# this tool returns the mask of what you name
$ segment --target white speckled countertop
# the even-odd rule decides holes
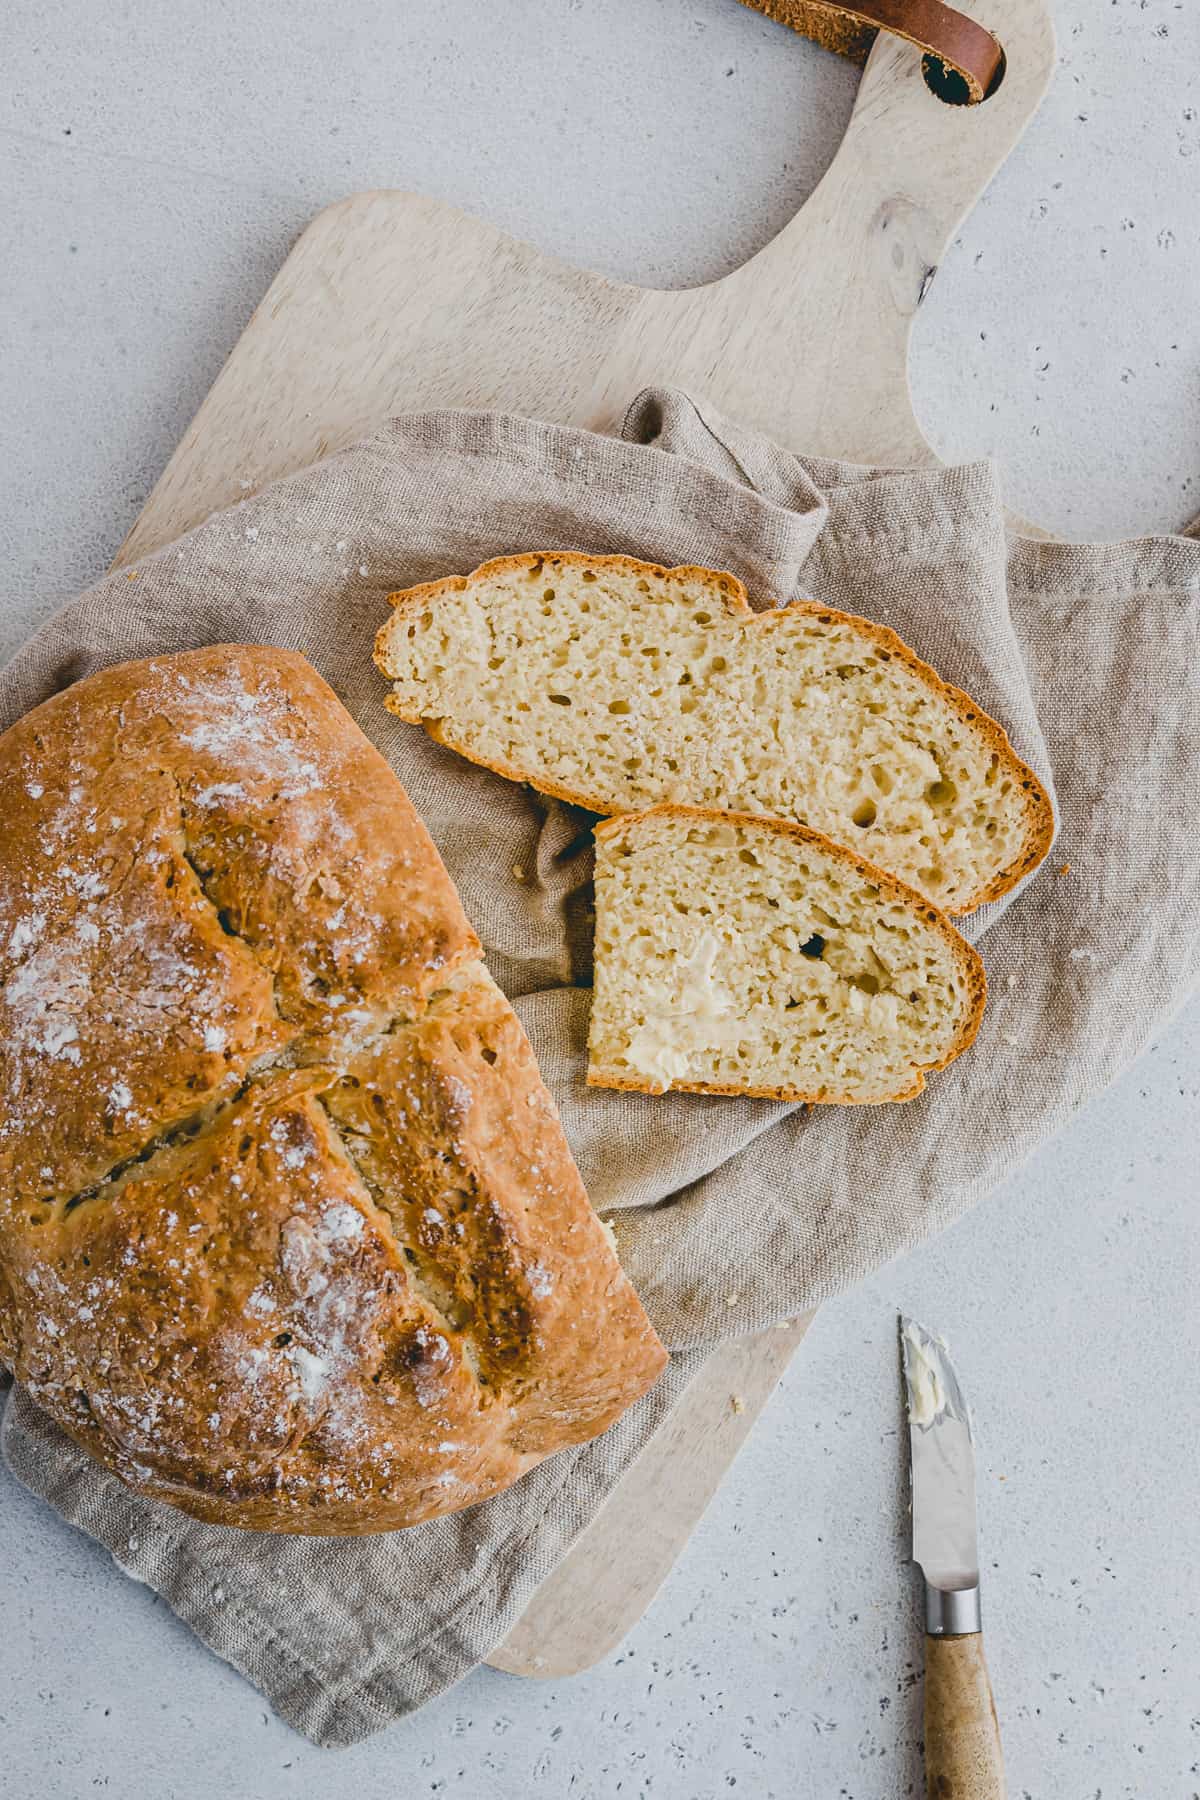
[[[67,1800],[105,1790],[126,1800],[412,1800],[415,1796],[699,1800],[739,1791],[761,1800],[890,1800],[920,1793],[920,1643],[906,1536],[893,1313],[900,1306],[948,1333],[979,1421],[988,1644],[1015,1800],[1195,1800],[1200,1791],[1200,1514],[1193,1492],[1200,1435],[1197,1156],[1200,1145],[1200,1005],[1190,1006],[1154,1053],[979,1213],[851,1296],[828,1306],[665,1590],[615,1659],[572,1683],[542,1687],[480,1670],[438,1704],[354,1751],[318,1752],[289,1732],[147,1592],[0,1474],[0,1797]],[[857,75],[728,0],[428,0],[419,8],[377,0],[174,1],[8,0],[0,98],[0,324],[3,605],[0,653],[106,564],[290,243],[317,208],[353,189],[399,185],[444,196],[570,259],[651,284],[691,283],[731,268],[777,230],[813,187],[845,124]],[[1200,11],[1183,0],[1057,0],[1062,65],[1048,102],[948,256],[922,310],[911,367],[919,417],[946,457],[995,452],[1016,510],[1069,536],[1170,529],[1200,510]]]

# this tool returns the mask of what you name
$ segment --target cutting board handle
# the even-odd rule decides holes
[[[920,50],[894,36],[879,35],[868,59],[845,136],[818,188],[779,235],[747,263],[707,289],[697,336],[690,337],[689,296],[680,295],[674,340],[643,359],[657,378],[705,392],[717,407],[811,453],[904,467],[936,460],[915,416],[907,375],[908,344],[915,315],[959,226],[1032,118],[1054,70],[1055,42],[1046,0],[992,0],[990,18],[1006,47],[1004,80],[980,106],[946,104],[925,81]],[[624,393],[636,385],[620,370]]]

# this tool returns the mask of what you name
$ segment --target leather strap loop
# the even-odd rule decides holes
[[[830,0],[744,0],[742,2],[860,64],[864,60],[880,28],[901,37],[937,59],[964,83],[963,101],[973,105],[986,97],[1003,69],[1004,53],[999,41],[984,27],[938,0],[866,0],[860,5],[842,5]]]

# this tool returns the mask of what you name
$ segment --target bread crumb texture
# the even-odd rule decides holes
[[[949,913],[963,913],[1008,891],[1045,856],[1054,835],[1049,796],[994,722],[884,627],[804,601],[756,614],[733,576],[696,568],[666,569],[622,557],[514,556],[486,564],[469,577],[448,579],[391,596],[395,610],[378,635],[375,659],[394,684],[388,705],[454,749],[513,778],[611,815],[675,801],[804,822],[919,889]]]
[[[359,1533],[406,1525],[472,1504],[505,1487],[547,1454],[601,1432],[654,1380],[666,1358],[588,1202],[524,1034],[487,972],[446,870],[393,773],[303,658],[280,650],[222,646],[102,671],[44,703],[0,739],[0,1359],[74,1438],[139,1491],[218,1523],[290,1532]]]
[[[821,1102],[864,1103],[908,1099],[922,1088],[924,1071],[941,1067],[968,1045],[978,1026],[987,993],[981,960],[943,915],[920,895],[801,826],[698,809],[668,807],[608,821],[597,831],[595,980],[589,1042],[589,1082],[659,1093],[672,1088]]]

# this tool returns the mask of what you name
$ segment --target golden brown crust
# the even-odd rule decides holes
[[[981,1023],[987,1000],[986,972],[980,955],[955,928],[949,916],[918,891],[828,837],[799,822],[667,802],[637,813],[620,815],[600,822],[595,833],[598,840],[617,835],[632,824],[655,818],[682,818],[729,824],[768,832],[810,844],[877,886],[882,894],[905,902],[939,933],[953,954],[967,986],[968,1004],[960,1029],[943,1057],[917,1068],[912,1086],[883,1100],[866,1100],[850,1094],[813,1093],[790,1087],[759,1087],[673,1080],[667,1090],[630,1079],[601,1077],[587,1071],[588,1085],[640,1093],[690,1092],[769,1099],[795,1103],[833,1105],[872,1105],[904,1102],[922,1092],[925,1074],[945,1067],[973,1043]]]
[[[756,629],[766,629],[798,611],[822,621],[850,627],[905,664],[984,737],[1026,797],[1026,834],[1019,854],[987,884],[952,911],[958,917],[1008,893],[1046,857],[1055,836],[1054,808],[1044,787],[1032,769],[1018,756],[1002,726],[988,715],[962,690],[948,683],[888,626],[804,599],[757,613],[750,605],[743,583],[729,573],[687,566],[672,569],[623,556],[589,556],[572,552],[543,552],[492,559],[465,577],[449,577],[387,596],[394,613],[417,609],[429,600],[464,591],[470,584],[548,561],[576,566],[607,567],[643,575],[716,580],[729,616],[754,619]],[[524,770],[479,756],[445,729],[445,721],[424,720],[418,709],[404,707],[389,693],[384,705],[407,722],[422,725],[433,739],[467,759],[513,781],[527,783],[539,791],[604,816],[617,811],[600,795],[570,789],[543,777],[537,770]],[[389,620],[376,633],[374,660],[385,676],[384,646]]]
[[[221,646],[108,669],[42,703],[0,739],[0,916],[9,926],[0,954],[0,1193],[32,1204],[72,1195],[166,1129],[230,1094],[261,1057],[275,1053],[298,1032],[319,1032],[419,1004],[480,947],[432,843],[385,763],[307,662],[291,652]]]
[[[0,739],[0,918],[0,1356],[48,1412],[129,1484],[213,1522],[290,1532],[355,1533],[392,1528],[472,1504],[507,1485],[545,1455],[600,1432],[657,1377],[666,1358],[590,1207],[520,1025],[478,961],[479,947],[439,857],[394,775],[307,662],[285,651],[224,646],[105,671],[48,701]]]

